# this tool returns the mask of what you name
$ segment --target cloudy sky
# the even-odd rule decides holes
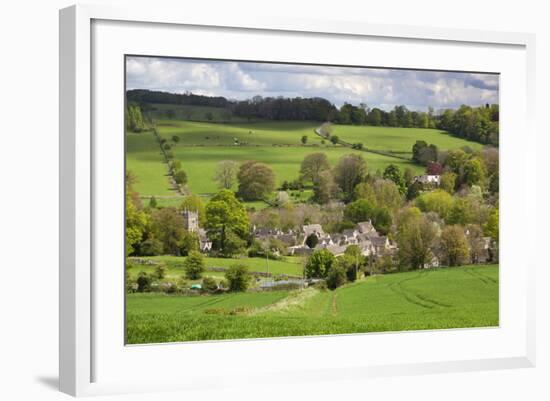
[[[405,105],[412,110],[426,110],[430,105],[436,109],[458,107],[462,104],[476,106],[488,103],[498,103],[498,75],[446,72],[321,66],[279,64],[148,57],[128,57],[126,62],[127,82],[127,89],[145,89],[165,91],[175,93],[191,92],[204,95],[221,96],[231,99],[245,100],[257,95],[265,97],[283,96],[288,97],[324,97],[339,107],[346,102],[354,104],[365,103],[370,107],[379,107],[388,110],[397,105]]]

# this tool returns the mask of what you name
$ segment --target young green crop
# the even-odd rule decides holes
[[[424,270],[371,277],[339,288],[334,291],[322,291],[311,288],[301,292],[255,292],[200,296],[170,296],[154,294],[129,294],[127,300],[127,335],[129,343],[144,343],[290,336],[454,328],[495,326],[499,325],[498,265],[484,265]]]

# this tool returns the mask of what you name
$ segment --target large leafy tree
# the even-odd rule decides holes
[[[133,190],[132,185],[136,179],[130,172],[127,172],[125,178],[126,191],[125,196],[126,209],[125,218],[125,231],[126,253],[127,256],[133,253],[143,238],[149,223],[148,215],[143,211],[142,206],[137,193]]]
[[[381,179],[377,179],[373,184],[373,189],[375,194],[377,205],[380,207],[385,207],[391,210],[396,210],[402,206],[404,197],[399,190],[397,186],[393,181],[389,180]]]
[[[318,178],[315,182],[313,186],[313,200],[320,204],[325,204],[332,200],[340,197],[341,191],[334,179],[333,175],[329,169],[325,171],[321,172]]]
[[[353,196],[353,192],[357,184],[358,184],[364,180],[368,172],[367,168],[367,164],[365,160],[362,156],[355,154],[349,154],[341,157],[335,169],[334,175],[337,183],[343,191],[344,195],[349,201]]]
[[[315,251],[308,259],[305,266],[305,273],[307,278],[326,278],[329,272],[336,262],[334,255],[325,249],[320,249],[322,250]]]
[[[482,186],[485,184],[486,178],[487,173],[484,165],[482,160],[475,158],[467,161],[464,166],[464,182],[470,186],[474,185],[478,185]]]
[[[305,156],[301,164],[300,172],[300,176],[301,180],[311,182],[315,184],[319,179],[321,174],[325,171],[330,170],[330,164],[328,158],[325,153],[317,152]]]
[[[417,162],[417,163],[425,165],[430,162],[435,162],[438,158],[438,149],[436,145],[430,144],[422,140],[418,140],[412,147],[412,153],[413,153],[412,157],[413,161]]]
[[[441,246],[446,262],[449,266],[459,266],[467,262],[469,255],[468,241],[467,240],[462,226],[455,225],[451,225],[444,228],[441,234]]]
[[[416,198],[416,205],[424,212],[434,212],[438,214],[441,218],[446,219],[453,205],[453,199],[451,195],[447,192],[442,190],[435,190],[437,191],[427,192],[422,194]]]
[[[151,225],[153,236],[161,242],[163,246],[163,251],[165,254],[180,255],[181,242],[185,234],[184,223],[183,218],[176,208],[172,207],[165,208],[154,210],[151,217],[152,221]]]
[[[348,204],[344,210],[344,214],[345,218],[355,223],[366,221],[373,219],[376,213],[377,209],[376,205],[370,201],[366,199],[359,199]]]
[[[229,285],[229,291],[244,291],[248,288],[250,277],[247,266],[246,265],[240,264],[236,264],[229,267],[225,274],[225,278]]]
[[[389,164],[385,169],[383,173],[383,178],[391,181],[395,183],[400,193],[404,194],[406,192],[406,188],[403,176],[399,168],[394,164]]]
[[[440,188],[451,194],[453,194],[455,190],[456,182],[457,178],[457,174],[453,172],[446,172],[441,175],[440,180]]]
[[[469,224],[466,228],[468,233],[467,237],[468,245],[469,249],[470,259],[473,263],[478,263],[480,256],[484,250],[485,243],[483,239],[483,230],[479,225],[475,224]]]
[[[377,201],[376,195],[375,191],[370,183],[366,182],[362,182],[357,185],[354,189],[354,199],[356,200],[361,199],[365,199],[373,203],[376,203]]]
[[[497,208],[491,212],[487,221],[484,226],[484,233],[488,236],[489,236],[494,240],[498,242],[499,240],[499,209]]]
[[[239,195],[246,200],[258,200],[265,199],[275,188],[275,175],[272,169],[265,164],[255,161],[248,161],[241,165],[239,169],[238,176],[239,187],[238,190]]]
[[[405,215],[401,217],[400,224],[397,235],[397,239],[399,246],[399,257],[401,265],[406,268],[418,269],[424,267],[425,264],[429,262],[433,255],[432,250],[436,237],[437,233],[436,229],[432,223],[416,208],[410,208]]]
[[[125,116],[126,124],[126,128],[131,131],[136,133],[142,131],[146,128],[144,120],[142,114],[141,109],[139,105],[131,105],[127,107]]]
[[[236,178],[238,170],[238,166],[236,162],[229,160],[222,160],[217,165],[216,170],[214,178],[218,185],[219,189],[232,189],[236,182]]]
[[[326,278],[326,284],[329,289],[333,290],[346,283],[347,277],[347,268],[349,268],[348,264],[345,263],[345,258],[344,260],[340,259],[331,267],[327,273]]]
[[[229,243],[234,240],[233,235],[243,241],[247,239],[250,222],[244,206],[235,196],[234,193],[228,190],[222,190],[214,196],[206,206],[206,229],[215,249],[223,251],[229,237]]]

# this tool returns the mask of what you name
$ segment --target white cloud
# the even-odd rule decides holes
[[[406,105],[412,109],[425,109],[430,106],[435,108],[456,107],[462,104],[476,106],[481,104],[498,102],[498,75],[493,74],[465,73],[368,68],[241,62],[139,57],[128,57],[127,62],[127,88],[159,90],[180,93],[188,91],[200,94],[223,96],[234,99],[247,99],[255,95],[267,96],[312,97],[324,97],[339,106],[346,102],[351,103],[365,103],[371,107],[391,108],[396,105]]]

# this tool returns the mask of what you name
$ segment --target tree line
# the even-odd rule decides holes
[[[338,108],[329,101],[318,97],[308,98],[296,97],[292,98],[255,96],[250,99],[241,101],[229,100],[223,97],[211,97],[189,93],[181,94],[144,90],[128,90],[127,95],[128,102],[138,104],[156,103],[207,106],[225,108],[235,115],[250,120],[254,119],[332,122],[342,124],[413,128],[439,128],[459,137],[485,144],[498,145],[499,125],[499,106],[495,104],[478,107],[462,106],[456,110],[446,109],[437,114],[432,107],[425,112],[409,110],[405,105],[397,105],[389,112],[376,107],[370,108],[365,104],[354,105],[347,103]],[[133,118],[128,112],[127,118]]]

